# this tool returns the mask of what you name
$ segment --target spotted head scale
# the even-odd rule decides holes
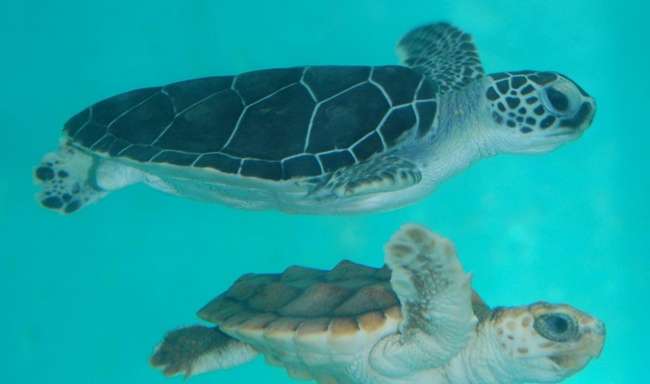
[[[536,382],[556,382],[581,370],[594,358],[598,357],[602,350],[606,333],[604,324],[599,320],[569,305],[538,302],[527,306],[495,309],[488,324],[493,328],[489,332],[494,353],[502,357],[498,360],[508,366],[515,375],[513,381]]]
[[[556,72],[520,71],[497,73],[487,76],[484,94],[489,106],[489,113],[499,132],[499,140],[502,151],[518,153],[536,153],[549,151],[564,143],[577,139],[590,126],[595,114],[596,108],[595,100],[581,87],[568,77]]]

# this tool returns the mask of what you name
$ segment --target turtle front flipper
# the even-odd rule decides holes
[[[401,190],[419,183],[422,178],[420,171],[412,162],[393,156],[378,156],[367,161],[340,169],[333,173],[326,183],[316,189],[315,194],[320,195],[332,194],[337,197],[348,197]]]
[[[35,181],[42,189],[37,196],[38,200],[43,207],[68,214],[78,210],[82,207],[98,200],[105,196],[107,192],[100,189],[92,180],[97,167],[97,160],[91,156],[64,144],[57,152],[52,152],[45,155],[40,165],[35,169],[34,174]]]
[[[249,345],[241,342],[225,334],[215,327],[191,326],[169,332],[163,341],[156,349],[150,360],[151,365],[162,370],[165,375],[170,376],[182,374],[186,377],[214,370],[225,369],[248,362],[256,357],[258,353]]]
[[[397,376],[424,369],[442,366],[465,347],[478,321],[472,310],[472,293],[470,276],[464,272],[452,244],[447,240],[418,225],[407,225],[398,231],[386,246],[386,263],[392,271],[391,284],[400,301],[403,318],[398,333],[382,339],[373,349],[370,361],[374,368],[390,376]]]
[[[404,36],[397,45],[397,52],[402,64],[422,72],[437,83],[441,92],[459,89],[473,80],[482,77],[484,73],[477,51],[472,41],[471,36],[463,32],[447,23],[434,23],[414,29]]]

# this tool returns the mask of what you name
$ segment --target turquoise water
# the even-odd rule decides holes
[[[490,305],[515,305],[541,300],[570,303],[601,318],[609,327],[604,354],[567,383],[634,383],[647,381],[650,268],[648,249],[649,208],[648,93],[648,6],[640,1],[389,1],[385,0],[249,2],[155,0],[95,2],[71,1],[64,2],[3,0],[0,4],[1,81],[0,104],[0,167],[0,235],[3,245],[0,258],[0,341],[0,383],[178,383],[181,379],[167,379],[148,366],[147,357],[166,330],[196,322],[194,312],[244,272],[274,272],[294,263],[327,269],[343,258],[378,266],[382,261],[382,245],[403,222],[419,222],[454,240],[466,269],[474,273],[474,285]],[[37,206],[30,172],[43,154],[55,148],[63,121],[90,103],[125,90],[203,76],[302,64],[395,64],[393,43],[413,26],[434,20],[448,20],[474,35],[486,70],[553,69],[569,75],[597,99],[599,109],[592,128],[578,141],[544,156],[500,156],[483,161],[443,184],[433,195],[413,206],[389,213],[346,217],[291,216],[272,212],[249,212],[172,197],[141,186],[127,188],[67,218]],[[283,370],[266,366],[260,359],[239,368],[197,377],[191,383],[290,383]]]

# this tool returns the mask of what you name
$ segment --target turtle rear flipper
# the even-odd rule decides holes
[[[56,152],[51,152],[45,155],[41,163],[34,171],[34,177],[37,183],[42,188],[37,197],[43,207],[67,214],[74,212],[82,207],[98,200],[105,196],[107,192],[100,189],[91,179],[97,168],[96,159],[73,148],[64,145]]]
[[[191,326],[169,332],[163,341],[156,349],[150,360],[151,365],[162,370],[165,375],[170,376],[182,374],[186,377],[214,370],[225,369],[248,362],[257,356],[258,352],[249,345],[239,341],[225,334],[215,327]]]

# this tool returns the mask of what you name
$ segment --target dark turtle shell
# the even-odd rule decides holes
[[[313,66],[253,71],[234,76],[209,77],[136,90],[110,97],[89,107],[70,119],[63,129],[73,144],[106,156],[126,158],[140,162],[162,163],[199,168],[211,168],[227,173],[273,180],[322,175],[364,160],[395,145],[406,131],[415,130],[421,136],[431,128],[437,109],[435,85],[417,72],[403,66]]]

